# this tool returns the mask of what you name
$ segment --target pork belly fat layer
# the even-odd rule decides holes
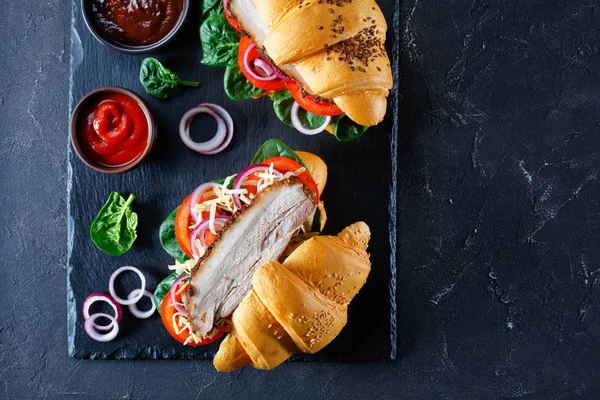
[[[217,239],[193,268],[187,308],[190,321],[196,334],[206,335],[224,318],[231,314],[251,288],[252,277],[258,268],[269,261],[277,260],[287,246],[293,234],[315,210],[315,195],[306,188],[295,176],[272,185],[259,193],[249,206],[234,215],[219,234]]]

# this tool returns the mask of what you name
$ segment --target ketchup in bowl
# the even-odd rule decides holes
[[[176,26],[184,10],[184,0],[92,0],[91,17],[97,30],[106,38],[115,43],[130,46],[142,46],[154,44],[167,36]]]
[[[79,115],[77,126],[77,139],[81,149],[88,158],[104,166],[115,167],[126,165],[137,159],[144,151],[148,145],[149,125],[146,115],[136,100],[125,94],[109,92],[98,94],[84,107]]]

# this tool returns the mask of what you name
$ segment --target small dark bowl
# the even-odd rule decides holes
[[[87,27],[95,38],[105,46],[119,52],[127,54],[143,54],[152,52],[166,45],[179,31],[183,26],[189,12],[191,5],[191,0],[184,0],[184,6],[182,12],[178,21],[174,27],[164,38],[152,44],[137,46],[131,46],[115,42],[104,37],[102,33],[95,26],[91,12],[91,2],[88,0],[81,0],[81,7],[85,23]]]
[[[149,153],[155,140],[157,129],[150,110],[142,98],[135,93],[127,89],[120,87],[101,87],[90,92],[83,97],[75,107],[70,122],[70,137],[72,145],[76,153],[83,163],[95,170],[103,173],[112,174],[124,173],[133,169],[141,163]],[[139,105],[144,113],[148,124],[148,139],[144,151],[137,157],[127,164],[114,167],[104,165],[99,163],[86,155],[80,144],[77,129],[78,121],[82,110],[94,97],[106,93],[120,93],[128,96],[135,100]]]

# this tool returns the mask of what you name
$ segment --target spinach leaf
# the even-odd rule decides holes
[[[260,163],[265,160],[272,157],[281,156],[287,157],[297,162],[304,167],[306,167],[302,161],[294,151],[284,143],[277,139],[269,139],[260,147],[252,160],[252,164],[256,164]]]
[[[293,126],[291,119],[291,109],[295,101],[289,91],[285,90],[281,91],[276,91],[272,93],[273,107],[278,118],[285,124],[289,126]],[[307,129],[314,129],[321,126],[325,121],[325,117],[308,112],[300,107],[298,113],[299,120]]]
[[[153,300],[156,306],[158,312],[160,315],[161,305],[162,301],[172,286],[175,281],[179,276],[175,271],[161,281],[157,286],[153,294]]]
[[[217,1],[216,6],[217,7],[210,8],[205,15],[206,17],[210,17],[215,15],[224,14],[223,1]]]
[[[285,124],[289,126],[293,126],[291,119],[291,108],[294,103],[294,100],[291,94],[288,90],[282,90],[273,92],[272,97],[274,110],[278,118]]]
[[[175,218],[179,207],[169,214],[169,215],[163,222],[160,227],[159,234],[160,241],[163,248],[170,256],[181,262],[184,262],[190,258],[186,255],[178,244],[175,232]]]
[[[244,76],[237,65],[227,66],[224,76],[224,89],[229,98],[235,101],[248,99],[256,97],[262,94],[263,90],[252,85]]]
[[[177,74],[171,71],[154,58],[145,58],[141,65],[139,78],[146,91],[151,95],[160,99],[165,99],[171,96],[177,95],[181,92],[180,85],[196,87],[199,87],[199,82],[194,82],[181,80]]]
[[[368,128],[368,127],[357,124],[344,114],[340,115],[332,118],[330,125],[331,125],[334,135],[338,141],[345,142],[354,140],[361,136]]]
[[[229,23],[223,13],[208,17],[203,23],[200,28],[200,37],[204,56],[200,63],[211,66],[222,66],[237,65],[237,59],[240,35]]]
[[[219,4],[222,8],[222,3],[224,3],[220,0],[203,0],[202,5],[202,16],[212,15],[209,13],[214,12],[214,10],[219,10]]]
[[[315,211],[312,223],[312,227],[311,232],[320,232],[321,230],[321,211],[319,207],[317,207]]]
[[[90,230],[90,234],[91,238],[98,248],[113,256],[118,256],[128,251],[131,247],[137,236],[135,229],[136,229],[138,221],[138,217],[136,213],[132,212],[131,205],[136,195],[130,194],[127,201],[116,192],[112,192],[107,201],[99,212],[96,218],[92,223]]]
[[[298,113],[298,117],[301,123],[308,129],[314,129],[319,127],[323,125],[325,121],[326,117],[311,113],[299,107]]]

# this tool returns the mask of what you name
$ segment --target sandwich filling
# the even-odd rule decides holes
[[[192,271],[187,308],[188,317],[196,335],[206,336],[226,317],[231,314],[251,288],[252,277],[257,269],[266,262],[278,259],[284,251],[293,235],[314,212],[316,208],[316,195],[306,188],[295,176],[275,183],[258,193],[252,201],[234,214],[219,233],[215,241],[198,261]]]

